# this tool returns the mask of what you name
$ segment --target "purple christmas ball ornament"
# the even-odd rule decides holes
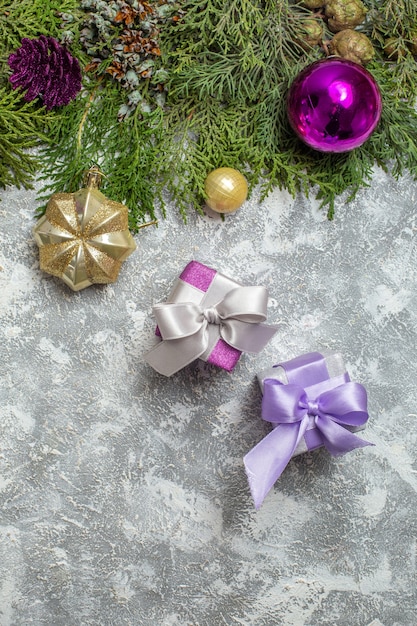
[[[289,90],[287,105],[288,119],[297,136],[310,147],[323,152],[344,152],[352,150],[363,144],[375,129],[381,116],[382,102],[380,91],[376,82],[370,73],[360,65],[342,58],[332,57],[315,62],[303,70],[295,79]]]
[[[56,39],[42,35],[37,39],[22,38],[21,47],[8,57],[8,64],[13,71],[10,81],[14,89],[20,87],[27,92],[24,97],[26,101],[31,101],[38,97],[42,98],[45,106],[48,110],[54,107],[65,105],[75,98],[81,87],[81,70],[78,60],[72,56],[66,48],[60,44]]]

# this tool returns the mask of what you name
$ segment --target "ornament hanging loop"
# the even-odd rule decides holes
[[[109,178],[99,169],[98,165],[94,164],[85,172],[84,177],[83,184],[84,188],[91,189],[99,189],[103,178]],[[153,220],[142,224],[137,227],[138,230],[149,226],[158,224],[158,220]]]
[[[85,188],[92,189],[97,189],[100,187],[103,177],[107,178],[104,173],[100,171],[99,167],[97,165],[93,165],[85,172],[83,184]]]

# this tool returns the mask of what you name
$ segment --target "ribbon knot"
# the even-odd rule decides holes
[[[206,307],[192,302],[162,303],[156,305],[153,309],[163,341],[146,354],[146,360],[154,369],[166,376],[170,376],[210,350],[220,338],[230,346],[242,352],[259,352],[275,334],[277,327],[265,324],[268,294],[265,287],[261,286],[235,287],[224,295],[223,299],[213,306]]]
[[[277,426],[244,457],[245,467],[256,508],[259,508],[265,496],[284,470],[309,426],[310,416],[314,416],[314,424],[320,434],[323,444],[334,457],[357,448],[373,445],[352,433],[348,428],[362,426],[368,420],[366,389],[358,383],[347,382],[326,391],[313,398],[309,398],[307,391],[297,384],[283,384],[277,380],[272,378],[264,380],[264,392],[262,404],[262,418]]]
[[[314,402],[308,401],[307,404],[307,414],[312,416],[316,416],[319,415],[319,409],[318,402]]]
[[[203,310],[203,315],[209,324],[220,325],[222,321],[219,313],[215,307],[211,307]]]

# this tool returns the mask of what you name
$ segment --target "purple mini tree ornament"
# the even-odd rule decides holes
[[[8,63],[13,72],[10,81],[14,89],[21,88],[26,91],[24,99],[29,102],[38,97],[42,98],[45,106],[48,110],[58,106],[66,105],[75,98],[81,87],[81,71],[79,63],[56,39],[42,35],[36,39],[23,38],[21,47],[9,56]]]

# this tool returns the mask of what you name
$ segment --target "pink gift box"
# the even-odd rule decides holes
[[[216,270],[196,261],[191,261],[184,269],[175,283],[166,301],[171,303],[188,301],[208,307],[213,305],[230,290],[241,285]],[[240,358],[242,352],[224,342],[212,326],[211,331],[212,338],[206,351],[199,359],[217,366],[228,371],[232,371]],[[158,326],[155,333],[160,336]],[[221,285],[219,286],[219,279],[215,277],[221,277]]]
[[[234,369],[243,351],[248,352],[259,352],[276,332],[276,327],[263,323],[266,316],[267,294],[265,287],[246,287],[214,269],[196,261],[190,261],[176,280],[166,301],[153,307],[159,325],[155,332],[163,340],[144,357],[148,363],[160,373],[169,376],[197,358],[230,372]],[[200,323],[201,319],[204,326],[204,343],[193,357],[194,333],[199,332],[196,328]],[[169,330],[163,333],[161,323],[161,311],[174,311],[174,318],[170,317]],[[202,339],[196,338],[196,344]],[[193,318],[190,323],[189,314]],[[189,355],[184,358],[185,352]]]

